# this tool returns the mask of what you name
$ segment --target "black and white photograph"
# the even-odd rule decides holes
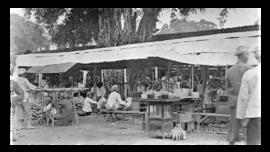
[[[10,8],[10,145],[261,145],[261,8]]]

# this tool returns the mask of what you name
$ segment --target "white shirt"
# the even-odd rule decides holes
[[[86,97],[84,101],[84,105],[82,109],[83,111],[88,112],[92,112],[91,104],[90,103],[98,104],[96,103],[98,102],[96,102],[90,98],[88,97]]]
[[[120,104],[125,104],[123,105],[127,104],[123,101],[122,100],[120,94],[114,91],[115,92],[111,92],[108,98],[106,105],[109,107],[113,107],[114,104],[117,108],[119,105]]]
[[[259,64],[259,65],[245,72],[242,79],[241,87],[239,93],[237,104],[237,107],[236,116],[238,119],[251,118],[261,117],[261,64]]]

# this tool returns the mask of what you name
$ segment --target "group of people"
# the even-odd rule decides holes
[[[234,54],[237,56],[237,63],[230,68],[227,72],[225,78],[225,90],[227,94],[230,105],[230,126],[229,130],[228,139],[230,145],[234,145],[238,141],[242,141],[240,134],[240,129],[246,129],[246,141],[248,145],[257,145],[261,144],[261,51],[257,48],[253,51],[257,60],[259,64],[254,67],[247,65],[249,58],[249,53],[251,52],[248,47],[244,46],[239,46]]]
[[[237,56],[237,63],[228,70],[225,77],[225,92],[228,96],[228,99],[230,103],[230,125],[228,137],[229,144],[233,145],[236,142],[242,140],[240,136],[240,128],[246,128],[246,140],[248,145],[256,145],[261,144],[261,53],[259,49],[253,51],[259,64],[254,67],[247,64],[249,57],[249,53],[251,52],[248,47],[241,46],[236,49],[235,55]],[[37,88],[21,75],[18,77],[14,77],[13,73],[16,66],[15,59],[12,59],[10,66],[10,82],[11,114],[12,123],[12,127],[11,129],[13,140],[16,140],[16,131],[17,131],[23,128],[32,129],[34,128],[31,123],[32,114],[30,104],[28,89],[33,89]],[[108,98],[106,95],[106,90],[101,82],[97,84],[96,91],[93,87],[87,94],[87,96],[84,100],[83,111],[88,113],[93,111],[93,109],[100,109],[105,108],[109,110],[121,110],[130,108],[132,104],[132,99],[127,97],[126,101],[122,100],[117,84],[112,86]],[[64,102],[68,110],[67,115],[70,115],[72,110],[72,105],[67,105],[71,102]],[[141,85],[138,86],[138,91],[142,91],[146,89]],[[163,83],[162,88],[166,88],[165,79],[164,77],[162,83]],[[42,86],[46,87],[46,82]]]
[[[100,83],[98,83],[96,88],[96,92],[94,94],[94,88],[92,88],[90,92],[87,93],[87,97],[84,100],[84,104],[82,110],[89,113],[95,110],[100,111],[98,110],[103,109],[105,108],[109,110],[126,110],[130,108],[132,104],[132,100],[131,98],[127,98],[126,101],[122,100],[121,96],[119,92],[119,88],[117,85],[113,85],[111,88],[110,93],[107,99],[106,98],[106,90],[101,81]]]

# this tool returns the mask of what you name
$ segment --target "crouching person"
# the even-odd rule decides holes
[[[59,104],[60,108],[59,114],[57,114],[55,115],[55,119],[57,120],[55,124],[55,125],[64,126],[71,125],[74,117],[74,111],[71,101],[67,99],[62,99]]]
[[[127,101],[123,101],[121,98],[120,93],[119,95],[119,90],[117,85],[113,85],[115,86],[112,86],[110,95],[109,96],[106,105],[105,103],[105,108],[109,110],[126,110],[130,108],[132,104],[132,102],[131,98],[127,98],[129,99]]]

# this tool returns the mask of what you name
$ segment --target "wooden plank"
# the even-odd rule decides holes
[[[134,111],[122,111],[118,110],[114,111],[110,111],[102,109],[101,108],[100,112],[104,112],[113,113],[126,114],[146,114],[146,112]]]
[[[230,115],[229,114],[225,114],[213,113],[194,113],[191,115],[196,115],[209,116],[223,117],[230,117]]]

